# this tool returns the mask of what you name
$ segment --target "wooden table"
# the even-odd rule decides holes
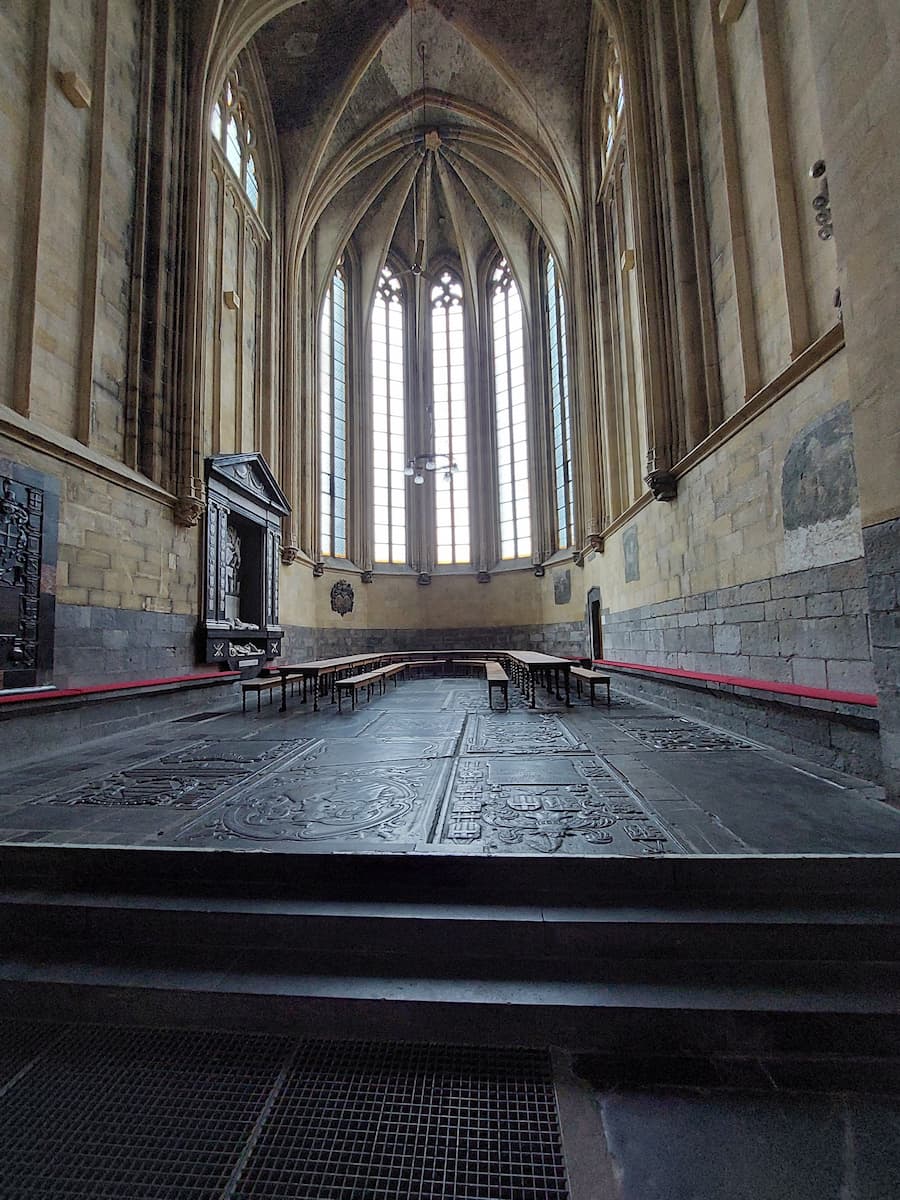
[[[562,675],[565,691],[565,704],[571,707],[570,684],[570,674],[573,664],[571,660],[537,652],[525,651],[504,651],[505,655],[512,668],[515,681],[530,701],[530,707],[535,707],[537,676],[546,672],[548,693],[553,691],[553,686],[550,682],[551,672],[554,676],[556,697],[562,699],[560,692],[560,675]]]
[[[315,660],[301,663],[280,665],[276,668],[281,678],[282,701],[279,712],[287,712],[287,684],[290,677],[302,676],[303,681],[303,703],[307,700],[307,681],[313,681],[314,711],[318,711],[318,703],[321,679],[329,676],[333,677],[341,671],[382,661],[386,656],[382,654],[366,654],[345,656],[331,659]]]

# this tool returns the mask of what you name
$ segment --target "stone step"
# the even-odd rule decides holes
[[[513,961],[472,978],[423,958],[414,972],[384,958],[297,952],[237,954],[210,948],[146,951],[107,947],[88,957],[48,959],[41,951],[6,957],[0,963],[0,1002],[6,1015],[43,1019],[301,1032],[307,1036],[456,1040],[484,1044],[554,1044],[594,1050],[639,1049],[644,1053],[776,1052],[787,1047],[812,1053],[859,1053],[860,1045],[878,1045],[880,1054],[900,1054],[900,965],[879,963],[767,963],[594,961],[591,978],[562,979],[532,971],[529,964]]]
[[[373,954],[420,956],[437,948],[456,963],[497,956],[576,963],[591,955],[603,958],[827,960],[851,962],[869,959],[900,961],[900,908],[887,906],[847,909],[821,903],[787,908],[746,905],[622,904],[595,906],[468,904],[449,902],[409,902],[171,894],[60,892],[32,889],[8,889],[0,893],[0,947],[26,947],[35,942],[87,947],[106,944],[214,946],[234,949],[299,947],[311,950],[354,953],[363,945]]]
[[[487,857],[479,853],[321,853],[70,846],[0,843],[0,886],[11,889],[132,893],[182,897],[225,894],[235,897],[455,903],[502,905],[605,906],[611,903],[640,907],[657,902],[688,907],[749,906],[804,908],[813,903],[845,907],[892,907],[900,891],[900,855],[860,856],[720,855],[617,857],[518,855]]]

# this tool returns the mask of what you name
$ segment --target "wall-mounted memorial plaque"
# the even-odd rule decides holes
[[[207,458],[207,510],[205,552],[205,600],[201,631],[205,660],[237,668],[251,668],[280,655],[283,631],[279,623],[279,600],[278,591],[281,519],[291,508],[261,454],[233,454]]]
[[[55,617],[55,585],[59,504],[59,483],[54,478],[0,458],[0,691],[38,686],[49,682],[52,667]]]

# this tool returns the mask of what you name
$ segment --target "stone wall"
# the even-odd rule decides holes
[[[875,687],[869,639],[865,563],[858,560],[793,573],[603,615],[604,658],[615,660],[838,690],[874,693]]]
[[[214,670],[198,664],[196,650],[196,618],[180,614],[149,612],[86,605],[82,606],[57,604],[54,684],[61,688],[111,682],[127,682]]]
[[[900,799],[900,518],[866,527],[863,534],[865,544],[874,674],[878,688],[882,746],[885,768],[885,782],[890,795]]]
[[[345,629],[318,629],[292,626],[286,628],[283,657],[285,661],[379,652],[459,649],[523,649],[565,656],[582,656],[589,653],[589,645],[583,622],[501,627],[462,627],[447,629],[360,629],[349,626]]]
[[[881,759],[877,710],[856,705],[821,702],[814,705],[787,697],[782,698],[706,688],[685,680],[645,677],[612,671],[612,686],[614,691],[662,705],[689,718],[697,719],[805,760],[867,780],[883,783],[884,775]]]

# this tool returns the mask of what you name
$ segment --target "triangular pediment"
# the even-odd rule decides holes
[[[255,453],[212,455],[206,459],[207,480],[216,479],[229,488],[284,515],[292,511],[286,497],[262,454]]]

